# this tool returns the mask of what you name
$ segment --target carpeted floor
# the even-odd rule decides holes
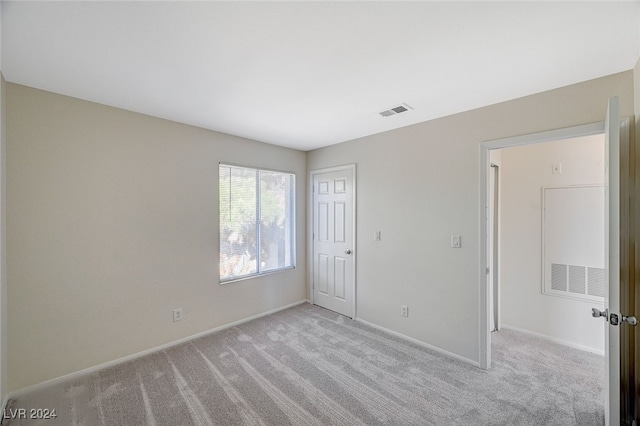
[[[494,368],[487,371],[444,357],[321,308],[304,304],[299,306],[139,359],[21,397],[13,402],[12,409],[48,409],[56,408],[57,419],[48,421],[4,420],[3,425],[41,424],[46,425],[318,425],[322,424],[343,425],[604,425],[603,358],[520,334],[504,331],[493,333]]]

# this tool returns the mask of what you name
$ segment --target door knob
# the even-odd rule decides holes
[[[638,321],[635,316],[626,316],[622,315],[622,322],[626,323],[632,326],[636,326],[638,323]]]
[[[592,308],[592,315],[594,318],[603,317],[608,321],[608,309],[603,310],[605,311],[600,311],[600,310],[596,308]]]
[[[619,315],[614,313],[609,316],[608,309],[601,311],[596,308],[592,308],[592,316],[596,318],[603,316],[611,325],[615,326],[619,325],[620,322],[625,323],[632,326],[637,326],[638,322],[635,316],[629,316],[621,315],[621,322],[619,319]]]
[[[352,252],[352,250],[348,249],[345,251],[345,254],[350,255]]]

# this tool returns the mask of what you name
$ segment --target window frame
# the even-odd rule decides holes
[[[256,250],[256,272],[224,279],[218,274],[219,284],[223,285],[269,275],[296,268],[297,260],[296,232],[297,224],[296,191],[296,185],[297,181],[295,172],[261,167],[250,166],[226,162],[219,162],[218,167],[219,172],[218,176],[220,180],[220,171],[221,167],[226,167],[247,169],[256,172],[256,223],[261,224],[261,187],[260,172],[287,174],[291,176],[289,195],[289,205],[286,213],[290,218],[290,240],[291,254],[290,252],[291,265],[265,271],[260,271],[260,250]],[[221,204],[220,181],[218,181],[218,246],[219,254],[221,251],[221,242],[220,238],[223,231],[221,227]],[[261,242],[261,231],[260,226],[256,226],[256,246],[260,248]],[[217,266],[220,271],[220,259]]]

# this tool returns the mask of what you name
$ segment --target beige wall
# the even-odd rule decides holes
[[[142,351],[203,331],[305,299],[305,224],[306,153],[264,144],[12,84],[7,84],[7,183],[8,359],[8,386],[11,391]],[[218,284],[218,165],[220,161],[296,172],[297,184],[297,265],[296,269],[222,286]],[[183,308],[183,321],[172,323],[172,309]]]
[[[633,75],[630,71],[313,151],[306,154],[7,83],[7,232],[9,390],[14,390],[128,355],[306,298],[305,277],[305,194],[307,170],[356,162],[358,166],[358,317],[475,361],[479,360],[479,212],[478,154],[479,142],[603,120],[608,96],[620,95],[622,115],[633,114]],[[298,269],[223,286],[217,285],[217,163],[221,161],[295,171],[298,179]],[[170,311],[178,306],[184,309],[184,321],[173,324]],[[462,249],[450,249],[450,234],[462,234]],[[400,304],[410,305],[410,318],[400,317]],[[382,241],[373,241],[374,230],[382,230]]]
[[[600,121],[604,120],[608,97],[620,96],[622,116],[633,114],[633,74],[628,71],[622,73],[427,122],[313,151],[308,154],[307,165],[310,170],[348,163],[357,163],[357,295],[357,312],[361,319],[420,340],[473,361],[479,362],[479,231],[479,144],[485,141]],[[451,234],[462,234],[462,249],[450,248]],[[409,305],[410,318],[400,317],[400,304]],[[383,238],[378,242],[373,241],[374,230],[381,230]]]
[[[542,294],[542,201],[541,188],[583,185],[604,185],[604,134],[590,136],[509,148],[501,150],[501,236],[500,240],[501,258],[501,317],[503,326],[533,332],[572,346],[604,354],[604,321],[594,321],[591,315],[591,307],[604,309],[603,303],[568,298]],[[566,247],[574,253],[581,253],[584,248],[566,241]],[[562,174],[552,174],[552,164],[562,164]]]

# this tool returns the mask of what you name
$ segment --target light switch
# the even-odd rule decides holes
[[[452,235],[451,238],[451,247],[454,248],[461,248],[461,236],[457,235]]]
[[[562,174],[562,164],[560,163],[556,163],[558,164],[552,164],[552,174]]]
[[[376,241],[380,241],[381,239],[381,231],[375,231],[374,234],[374,240]]]

